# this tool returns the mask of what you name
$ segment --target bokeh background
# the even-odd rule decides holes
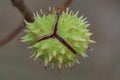
[[[28,57],[32,54],[31,52],[33,51],[26,49],[29,45],[20,42],[19,38],[24,35],[23,31],[15,38],[7,44],[1,47],[0,48],[0,80],[120,80],[120,0],[73,0],[73,1],[70,7],[73,11],[77,11],[78,10],[80,11],[80,15],[85,15],[88,19],[89,23],[91,24],[90,29],[94,34],[92,37],[97,43],[91,46],[93,47],[93,51],[88,51],[89,58],[86,59],[80,58],[81,64],[79,65],[75,65],[75,66],[72,71],[70,69],[66,68],[67,69],[62,69],[62,70],[61,74],[55,67],[55,69],[51,69],[45,70],[42,65],[40,65],[37,61],[35,62],[31,59]],[[0,39],[1,39],[14,29],[20,24],[23,19],[22,15],[21,15],[17,9],[13,7],[10,1],[11,0],[0,0]],[[38,10],[42,8],[44,12],[47,12],[49,6],[54,7],[56,7],[63,3],[66,0],[24,0],[27,5],[32,12],[40,11]]]

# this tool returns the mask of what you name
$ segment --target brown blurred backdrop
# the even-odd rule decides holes
[[[25,49],[29,46],[27,44],[21,43],[19,39],[24,33],[23,31],[15,38],[6,45],[2,47],[0,47],[0,80],[120,80],[120,0],[73,0],[72,5],[69,7],[74,11],[78,10],[80,11],[80,15],[85,15],[88,19],[89,23],[91,24],[90,29],[94,34],[92,37],[97,43],[92,47],[94,48],[92,52],[88,52],[89,58],[85,59],[80,59],[81,63],[80,65],[75,65],[75,66],[71,72],[70,69],[62,69],[62,73],[59,73],[57,69],[50,69],[46,71],[43,67],[43,65],[41,65],[37,62],[33,62],[29,57],[32,53],[31,54],[31,50]],[[14,29],[20,24],[23,19],[22,15],[21,15],[17,9],[13,7],[10,1],[11,0],[0,0],[0,39],[1,39]],[[39,9],[43,9],[44,12],[47,12],[49,6],[54,7],[56,7],[64,2],[66,0],[24,0],[29,8],[33,12],[39,11]]]

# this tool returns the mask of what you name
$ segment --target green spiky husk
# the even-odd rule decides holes
[[[49,35],[53,33],[53,25],[55,21],[57,15],[54,12],[53,14],[49,14],[47,15],[41,16],[37,14],[34,17],[35,21],[32,23],[30,23],[26,22],[27,26],[27,29],[25,30],[26,34],[22,39],[23,42],[27,42],[32,46],[30,46],[33,50],[33,55],[34,55],[36,59],[42,59],[44,62],[46,67],[49,63],[53,64],[57,64],[60,69],[62,65],[66,65],[70,67],[76,62],[79,63],[78,60],[77,56],[74,54],[65,46],[55,38],[49,38],[49,39],[38,42],[36,42],[36,40],[45,36]],[[91,33],[89,31],[87,27],[90,25],[84,20],[86,20],[83,16],[79,17],[78,16],[78,11],[75,15],[72,11],[67,10],[66,12],[62,12],[62,13],[59,18],[58,23],[58,27],[57,34],[61,36],[76,52],[84,57],[87,57],[86,50],[88,47],[89,43],[95,42],[90,39],[90,37]]]

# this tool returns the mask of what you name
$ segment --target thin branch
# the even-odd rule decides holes
[[[21,25],[10,33],[2,39],[0,41],[0,46],[3,46],[4,45],[13,39],[20,31],[24,28],[25,24],[21,24]]]
[[[65,3],[58,7],[56,10],[60,10],[60,12],[64,10],[65,8],[66,10],[66,6],[67,7],[71,4],[73,0],[66,0]]]
[[[33,17],[32,12],[28,9],[23,0],[11,0],[12,4],[21,12],[24,17],[24,19],[28,21],[29,22],[33,22],[34,21]]]
[[[65,3],[59,6],[55,9],[57,15],[58,12],[59,13],[60,13],[65,9],[71,4],[73,0],[66,0]],[[50,14],[51,13],[53,12],[51,11],[49,11],[46,15]]]
[[[11,0],[12,4],[21,12],[25,19],[29,22],[33,22],[34,21],[33,17],[32,12],[31,13],[25,4],[23,0]],[[25,26],[24,22],[21,23],[23,24],[21,24],[14,30],[2,39],[0,41],[0,46],[2,46],[6,44],[14,38]]]

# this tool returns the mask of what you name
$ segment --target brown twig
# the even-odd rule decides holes
[[[33,22],[34,21],[33,17],[32,12],[28,9],[23,0],[11,0],[12,4],[21,12],[24,17],[24,19],[25,19],[29,22]],[[9,34],[6,36],[4,36],[6,37],[0,40],[0,46],[3,46],[4,45],[14,38],[25,26],[24,22],[20,25],[18,26],[20,27],[18,27]],[[72,1],[73,0],[66,0],[66,2],[62,5],[55,9],[58,10],[63,11],[65,8],[69,6]]]
[[[56,13],[61,13],[65,8],[66,10],[66,6],[67,7],[71,4],[73,0],[66,0],[65,3],[59,6],[55,9]],[[45,15],[52,13],[53,12],[49,12]]]
[[[18,25],[20,26],[18,27],[6,36],[4,37],[6,38],[1,39],[0,42],[0,46],[2,46],[9,42],[11,40],[24,28],[25,24],[20,24],[22,25]]]
[[[11,0],[12,4],[21,12],[24,17],[24,19],[28,21],[29,22],[33,22],[34,21],[33,17],[32,12],[28,9],[23,0]]]
[[[29,22],[33,22],[34,21],[32,13],[31,13],[25,4],[23,0],[11,0],[12,4],[21,12],[25,19]],[[24,22],[21,23],[23,24],[21,24],[14,30],[6,36],[4,37],[6,38],[1,39],[0,42],[0,46],[2,46],[7,43],[15,37],[25,26]]]
[[[62,11],[72,3],[72,0],[65,0],[67,1],[56,9]]]

